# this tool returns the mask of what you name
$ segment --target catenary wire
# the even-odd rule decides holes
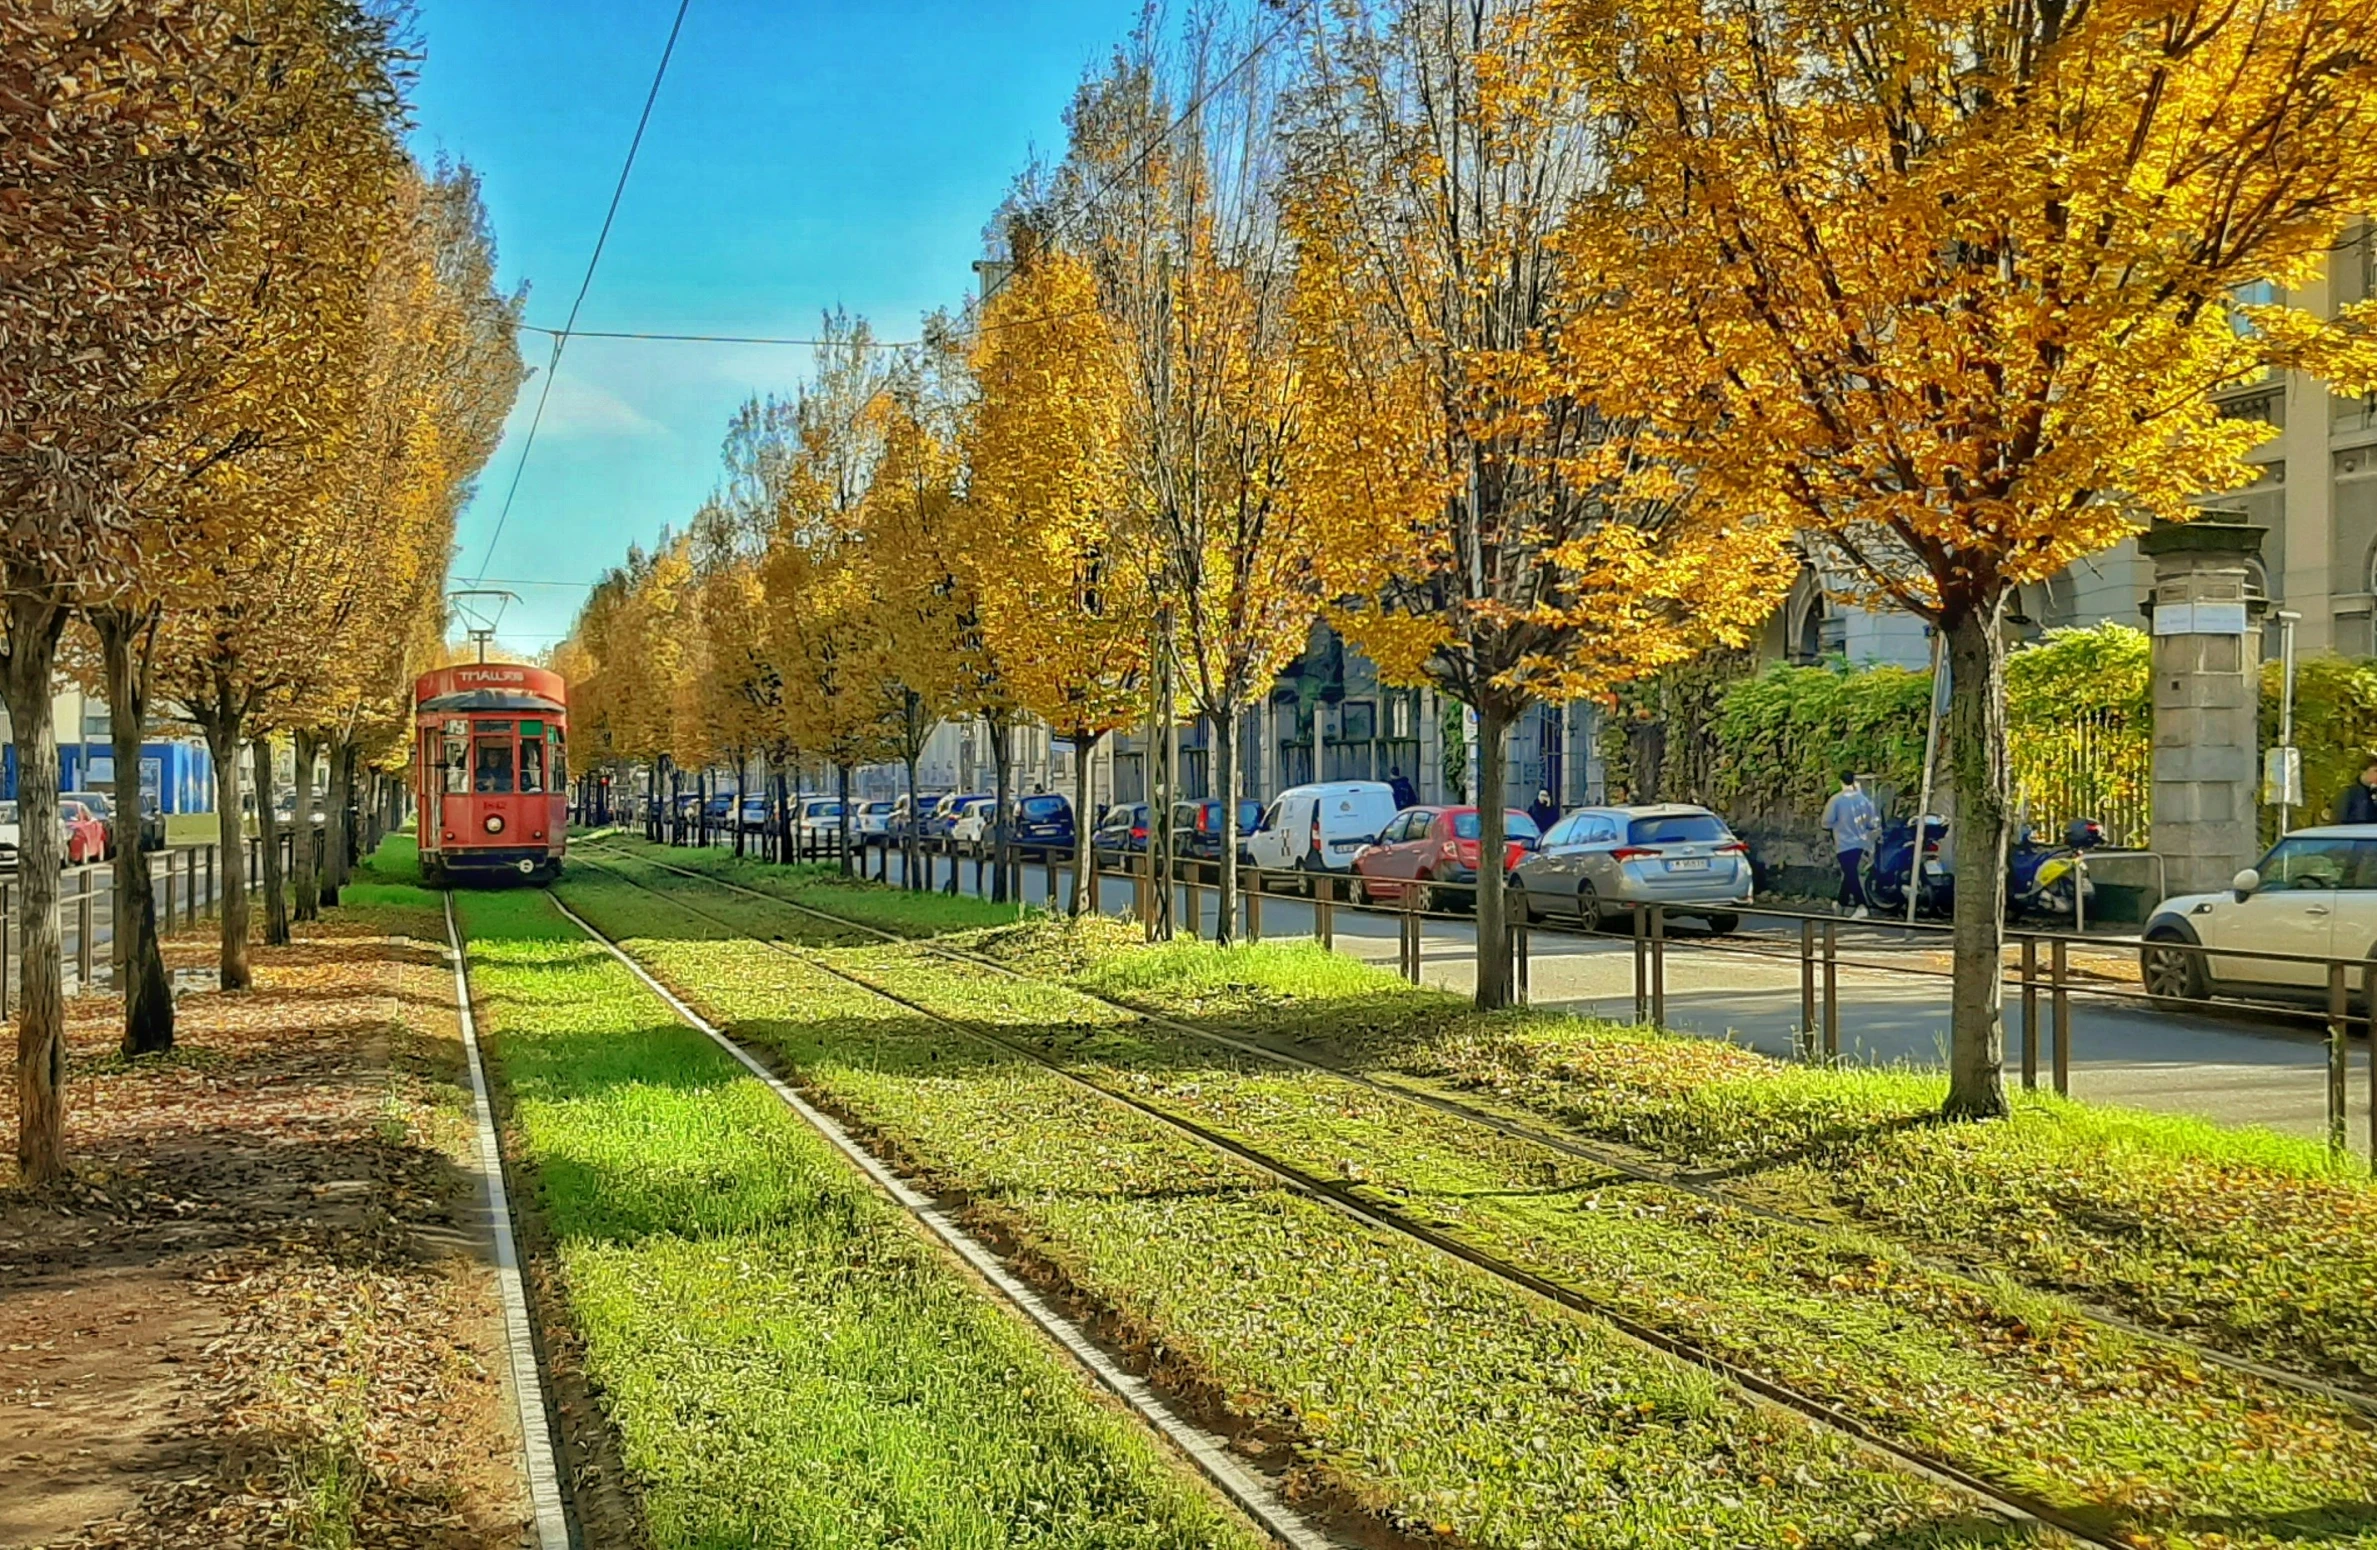
[[[535,409],[474,585],[483,577],[505,527],[556,378],[566,344],[592,284],[689,8],[692,0],[680,0],[580,286],[562,330],[553,335],[552,350]]]

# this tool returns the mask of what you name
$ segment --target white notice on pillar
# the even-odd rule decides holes
[[[2163,602],[2156,606],[2153,615],[2153,633],[2157,636],[2195,635],[2244,635],[2248,628],[2248,609],[2244,602],[2198,602]]]

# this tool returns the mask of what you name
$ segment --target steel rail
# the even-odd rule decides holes
[[[597,870],[749,941],[832,976],[1044,1070],[1085,1092],[1118,1104],[1238,1161],[1288,1191],[1335,1211],[1375,1232],[1409,1238],[1569,1311],[1599,1320],[1641,1347],[1701,1368],[1750,1396],[1842,1436],[1887,1466],[1963,1492],[2017,1525],[2051,1528],[2104,1550],[2131,1550],[2128,1541],[2050,1503],[1899,1442],[1841,1409],[1686,1339],[1669,1334],[1591,1296],[1438,1230],[1390,1206],[1361,1199],[1337,1184],[1162,1107],[1084,1076],[1021,1042],[929,1007],[842,967],[822,961],[781,941],[761,938],[725,919],[595,861]],[[911,940],[746,888],[761,899],[904,943]]]
[[[924,938],[910,937],[741,884],[650,858],[643,863],[692,879],[1019,980],[1050,984],[1139,1018],[1166,1031],[1410,1101],[1515,1140],[1535,1144],[1641,1182],[1673,1189],[1777,1225],[1816,1231],[1836,1230],[1839,1225],[1785,1211],[1747,1198],[1684,1171],[1649,1166],[1602,1145],[1494,1113],[1449,1096],[1245,1038],[1196,1027],[1138,1003],[1031,975],[995,960]],[[2078,1299],[2070,1299],[2080,1317],[2114,1332],[2186,1352],[2208,1364],[2377,1417],[2377,1395],[2209,1346],[2178,1332],[2154,1328]],[[1898,1246],[1914,1265],[1978,1290],[1987,1290],[1987,1281],[1957,1266],[1902,1245]]]

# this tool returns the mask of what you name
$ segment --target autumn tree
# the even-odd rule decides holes
[[[804,755],[824,760],[837,772],[843,864],[849,866],[849,787],[852,770],[883,752],[896,697],[866,550],[863,506],[884,452],[886,369],[867,323],[837,312],[827,316],[811,374],[792,400],[793,440],[763,567],[769,657],[782,678],[782,717],[786,739]]]
[[[1604,402],[1650,425],[1649,453],[1695,464],[1704,489],[1744,515],[1782,510],[1872,597],[1915,613],[1946,635],[1958,862],[1949,1115],[1979,1118],[2004,1112],[2001,947],[2009,809],[2003,631],[2008,597],[2157,520],[2185,521],[2196,496],[2241,486],[2265,426],[2220,418],[2208,394],[2274,358],[2335,366],[2366,358],[2364,317],[2326,321],[2283,305],[2240,305],[2246,287],[2295,284],[2314,271],[2350,219],[2376,205],[2377,5],[2370,0],[2263,0],[2209,7],[2155,0],[1989,5],[1573,0],[1565,71],[1612,125],[1607,188],[1574,229],[1575,287],[1597,305],[1572,354]]]
[[[19,1169],[29,1182],[46,1183],[63,1174],[63,998],[57,908],[59,764],[50,710],[58,640],[74,606],[112,595],[138,574],[143,556],[135,535],[138,488],[160,430],[205,388],[203,350],[219,324],[205,294],[257,127],[238,102],[232,17],[210,4],[139,0],[102,8],[29,0],[0,14],[0,399],[0,682],[17,754],[20,833]]]
[[[1600,396],[1592,358],[1574,355],[1565,335],[1589,301],[1568,279],[1561,238],[1570,209],[1598,189],[1597,125],[1549,35],[1554,8],[1528,0],[1395,0],[1342,7],[1313,22],[1312,67],[1292,133],[1289,214],[1298,242],[1296,321],[1307,418],[1290,463],[1288,490],[1346,563],[1334,619],[1392,684],[1429,684],[1476,711],[1481,854],[1489,859],[1477,896],[1477,1004],[1498,1007],[1509,995],[1503,892],[1492,869],[1505,849],[1507,732],[1531,705],[1592,696],[1719,642],[1738,643],[1774,609],[1791,575],[1781,524],[1727,519],[1673,465],[1637,459]]]
[[[1126,387],[1092,271],[1078,257],[1046,243],[1024,221],[1011,227],[1013,273],[984,304],[973,361],[976,388],[966,447],[970,478],[960,567],[978,601],[979,629],[1015,702],[1073,743],[1076,765],[1076,819],[1086,863],[1090,762],[1098,740],[1135,719],[1150,642],[1150,546],[1131,520],[1122,445]],[[1077,915],[1092,906],[1087,864],[1074,868],[1072,908]]]
[[[1130,500],[1152,546],[1154,590],[1180,664],[1182,701],[1213,729],[1215,781],[1222,812],[1217,939],[1227,943],[1234,930],[1237,894],[1238,728],[1304,646],[1336,553],[1324,539],[1323,507],[1286,498],[1285,482],[1302,421],[1303,385],[1294,355],[1294,258],[1279,207],[1278,68],[1268,53],[1210,12],[1199,12],[1175,41],[1143,28],[1130,53],[1082,89],[1069,116],[1072,140],[1049,203],[1094,272],[1125,392],[1121,444]]]

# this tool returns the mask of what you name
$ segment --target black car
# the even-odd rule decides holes
[[[1108,810],[1091,834],[1091,843],[1097,863],[1101,865],[1120,865],[1130,856],[1147,853],[1149,838],[1151,810],[1147,803],[1118,804]]]
[[[1015,804],[1011,840],[1016,845],[1069,849],[1074,845],[1076,836],[1074,815],[1069,799],[1057,793],[1037,792],[1020,797]]]
[[[1220,799],[1177,803],[1174,808],[1174,843],[1179,854],[1185,858],[1218,863],[1222,855],[1224,809]],[[1239,801],[1236,831],[1241,844],[1240,859],[1244,861],[1243,839],[1259,826],[1264,804],[1250,798]]]

